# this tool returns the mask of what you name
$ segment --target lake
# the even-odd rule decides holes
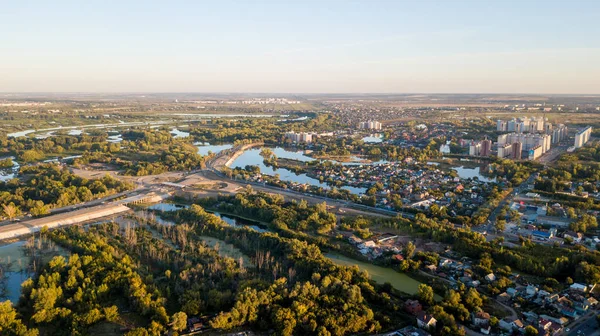
[[[264,164],[264,158],[260,154],[261,149],[254,148],[246,151],[231,163],[231,168],[243,168],[248,165],[259,166],[261,173],[272,176],[279,175],[280,180],[293,182],[301,184],[306,184],[323,188],[324,189],[332,189],[324,182],[322,182],[317,179],[310,177],[303,173],[297,174],[285,168],[273,168]],[[308,162],[313,161],[316,159],[306,156],[302,151],[289,151],[281,147],[271,148],[271,149],[278,158],[283,158],[297,160],[303,162]],[[366,193],[366,188],[346,186],[339,188],[342,189],[348,190],[352,193],[358,195]]]

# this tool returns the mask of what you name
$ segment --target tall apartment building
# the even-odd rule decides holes
[[[575,137],[574,146],[575,148],[579,148],[589,141],[592,132],[592,128],[593,127],[589,126],[584,129],[579,131],[576,135]]]
[[[382,128],[382,123],[381,123],[377,121],[368,121],[366,122],[360,122],[359,124],[359,128],[364,129],[377,130],[381,130]]]
[[[501,120],[497,120],[497,131],[502,132],[515,132],[519,133],[523,132],[532,133],[541,133],[545,132],[546,128],[551,127],[551,123],[547,127],[547,119],[540,117],[532,117],[530,118],[525,117],[521,118],[514,118],[510,120],[506,121]]]
[[[507,130],[507,122],[502,120],[497,120],[497,131],[500,132],[506,132]]]
[[[300,143],[304,142],[305,143],[309,143],[313,141],[313,134],[311,133],[302,132],[298,133],[292,131],[290,132],[285,133],[285,137],[293,142]]]
[[[492,144],[491,140],[486,139],[479,142],[472,142],[470,146],[469,147],[469,155],[472,156],[483,156],[485,157],[491,155]]]
[[[522,155],[522,143],[520,142],[516,142],[511,145],[511,155],[512,159],[519,160],[521,159]]]
[[[498,152],[497,156],[500,158],[506,158],[511,156],[512,154],[512,144],[511,144],[505,143],[507,144],[498,145]]]
[[[552,143],[553,144],[554,144],[558,143],[567,138],[568,134],[568,127],[563,124],[558,124],[558,125],[546,133],[551,135]]]
[[[533,134],[513,133],[498,135],[498,145],[511,144],[518,142],[522,143],[524,150],[528,150],[533,147],[538,145],[542,146],[543,154],[550,149],[552,141],[551,140],[551,136],[546,134]]]
[[[481,143],[479,142],[473,142],[469,147],[469,155],[472,156],[480,156],[481,152]]]
[[[528,150],[528,159],[531,160],[535,160],[540,157],[543,153],[542,148],[542,146],[538,145]]]
[[[488,139],[484,139],[486,140],[481,141],[481,151],[480,155],[486,157],[490,155],[491,155],[492,143],[492,141]]]

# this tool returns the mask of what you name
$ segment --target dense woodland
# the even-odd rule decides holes
[[[35,216],[40,216],[48,214],[52,208],[62,207],[88,201],[131,189],[133,185],[122,182],[110,176],[106,175],[99,179],[88,180],[72,174],[67,168],[56,164],[49,163],[38,165],[20,167],[21,179],[13,179],[6,182],[0,182],[0,203],[4,207],[2,212],[5,217],[14,218],[24,212],[28,212]]]

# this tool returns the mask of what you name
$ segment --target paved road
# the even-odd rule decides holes
[[[569,336],[585,336],[600,335],[600,326],[596,317],[597,311],[592,311],[587,314],[581,318],[574,324],[569,328],[572,329],[568,332],[564,332]]]
[[[138,187],[137,189],[122,192],[87,202],[67,206],[63,207],[50,209],[49,214],[52,215],[65,213],[96,206],[101,205],[120,197],[134,195],[148,190],[145,188]],[[6,220],[4,221],[0,221],[0,227],[24,220],[28,220],[31,218],[24,216],[22,216],[17,218],[12,221]]]
[[[487,225],[484,229],[491,233],[494,229],[494,224],[498,215],[503,207],[509,203],[512,199],[526,189],[526,186],[534,182],[536,174],[532,173],[526,180],[519,185],[513,188],[513,190],[505,196],[505,198],[500,201],[498,205],[490,214],[488,218]]]

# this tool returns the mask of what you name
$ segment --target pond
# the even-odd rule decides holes
[[[148,206],[147,209],[161,211],[169,212],[170,211],[176,211],[186,209],[190,207],[187,205],[178,204],[170,203],[158,203]]]
[[[17,303],[21,294],[21,284],[27,279],[33,276],[34,274],[30,266],[32,259],[30,255],[26,253],[27,245],[27,240],[20,240],[15,242],[0,246],[0,263],[7,266],[4,279],[2,281],[3,292],[0,301],[5,300],[10,300],[13,304]],[[44,263],[49,262],[52,257],[59,255],[68,256],[69,252],[49,241],[45,241],[40,244],[34,244],[42,247],[40,254],[43,256],[42,261]],[[36,239],[36,243],[39,243],[39,239]],[[43,265],[36,265],[40,267]]]
[[[4,182],[12,179],[16,177],[20,168],[20,165],[16,162],[15,157],[10,157],[0,158],[0,160],[4,160],[9,158],[12,160],[13,164],[12,168],[0,168],[0,181]]]
[[[231,227],[240,228],[247,227],[255,230],[261,233],[272,232],[267,227],[260,223],[256,221],[246,219],[235,216],[229,215],[224,215],[217,212],[212,213],[221,219]]]
[[[208,246],[212,248],[216,249],[220,256],[225,257],[229,257],[237,261],[242,260],[242,266],[253,266],[251,259],[240,250],[232,244],[226,243],[225,241],[215,238],[207,236],[197,236],[202,241]]]
[[[249,149],[233,161],[230,168],[243,168],[248,165],[259,166],[261,173],[272,176],[279,175],[280,180],[293,182],[301,184],[306,184],[323,188],[324,189],[331,189],[325,182],[322,182],[317,179],[310,177],[303,173],[301,174],[297,174],[285,168],[273,168],[264,164],[264,158],[260,154],[261,149]],[[316,159],[306,156],[302,151],[293,152],[279,147],[271,149],[275,155],[279,158],[293,159],[303,162],[308,162],[313,161]],[[366,188],[346,186],[339,188],[342,189],[348,190],[352,193],[358,195],[366,193]]]
[[[175,138],[185,138],[190,136],[190,133],[188,132],[182,131],[176,128],[172,128],[170,132],[173,136]]]
[[[213,212],[207,211],[215,215],[221,219],[227,224],[232,227],[238,228],[247,227],[255,230],[262,233],[266,232],[270,232],[266,226],[257,221],[241,218],[233,215],[229,215],[221,214],[217,212]],[[189,208],[189,206],[180,204],[168,203],[158,203],[147,207],[147,209],[167,212],[172,211],[176,211],[184,209]],[[163,225],[173,225],[175,223],[161,219],[160,216],[152,216],[152,214],[147,214],[141,217],[149,216],[160,224]]]
[[[477,177],[480,181],[487,182],[489,183],[496,182],[496,178],[489,178],[485,176],[480,173],[480,167],[470,168],[464,167],[460,166],[462,167],[452,167],[453,170],[456,170],[459,177],[464,179]]]
[[[372,280],[379,284],[385,284],[383,283],[388,282],[397,290],[410,294],[416,294],[418,290],[418,286],[422,283],[402,273],[399,273],[392,269],[383,267],[360,261],[335,253],[326,253],[325,256],[336,264],[344,266],[357,266],[362,271],[366,271]]]
[[[362,138],[362,141],[366,143],[379,143],[383,142],[383,135],[381,134],[373,134]]]
[[[195,143],[198,149],[198,154],[205,156],[209,155],[210,153],[217,154],[224,150],[230,149],[233,148],[233,144],[212,145],[211,145],[207,143]]]
[[[107,137],[107,142],[112,143],[118,143],[123,141],[122,135],[120,132],[116,131],[110,131],[107,133],[112,134]]]

